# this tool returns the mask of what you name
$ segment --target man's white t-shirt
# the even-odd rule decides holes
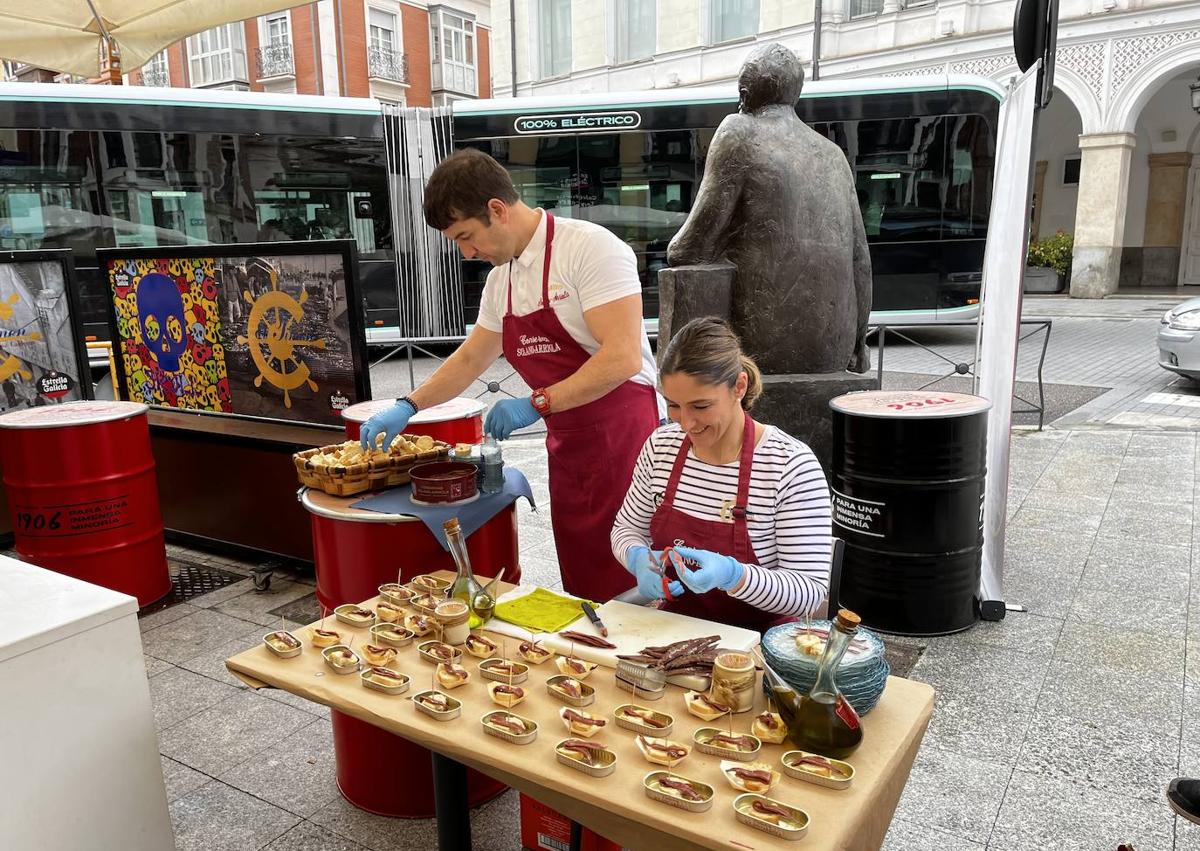
[[[590,222],[556,216],[549,279],[550,301],[557,317],[569,335],[591,355],[601,348],[584,321],[584,312],[621,298],[642,293],[635,258],[631,249],[608,230]],[[513,313],[519,317],[540,309],[547,217],[540,208],[541,217],[537,229],[524,251],[510,263],[491,269],[483,290],[477,324],[487,330],[502,334],[502,321],[507,309],[509,273],[511,268]],[[641,338],[642,368],[631,380],[656,388],[657,370],[643,323]],[[665,415],[665,407],[660,396],[658,400],[660,417]]]

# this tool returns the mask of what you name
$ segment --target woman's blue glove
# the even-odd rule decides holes
[[[501,399],[491,409],[486,418],[484,430],[499,440],[505,440],[515,431],[534,424],[541,418],[530,398]]]
[[[370,417],[360,428],[360,442],[364,450],[376,449],[376,437],[382,433],[384,437],[382,448],[386,451],[396,437],[404,431],[409,421],[417,412],[412,404],[403,400],[398,400],[395,405]]]
[[[741,580],[746,568],[735,559],[713,552],[682,547],[675,547],[674,552],[678,553],[684,560],[696,563],[698,567],[690,570],[686,564],[682,567],[677,566],[677,571],[684,585],[695,593],[702,594],[716,588],[728,590],[736,585]]]
[[[657,600],[664,599],[666,595],[663,590],[663,578],[653,567],[655,557],[646,546],[634,546],[627,551],[626,558],[626,567],[637,579],[638,590],[641,595],[651,600]],[[679,597],[684,593],[684,589],[679,581],[672,580],[669,586],[671,597]]]

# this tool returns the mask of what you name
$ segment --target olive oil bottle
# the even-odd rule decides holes
[[[809,693],[801,697],[787,721],[791,740],[801,749],[833,758],[841,759],[853,752],[863,740],[863,730],[859,716],[838,689],[835,680],[836,670],[849,644],[859,627],[860,619],[856,614],[846,609],[841,609],[833,622],[815,682]]]
[[[466,545],[458,518],[452,518],[444,522],[443,527],[451,554],[457,566],[457,575],[450,591],[450,597],[459,599],[467,604],[471,612],[470,627],[474,628],[488,621],[494,612],[495,601],[475,578],[471,565]]]

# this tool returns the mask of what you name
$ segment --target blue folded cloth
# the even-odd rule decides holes
[[[426,505],[413,502],[411,485],[403,485],[369,497],[354,503],[351,507],[380,513],[410,515],[422,520],[444,549],[449,550],[443,529],[443,522],[457,516],[464,539],[522,496],[527,499],[531,507],[536,507],[530,484],[524,474],[515,468],[506,466],[504,470],[504,485],[500,493],[488,494],[480,493],[478,499],[468,503],[457,505]]]

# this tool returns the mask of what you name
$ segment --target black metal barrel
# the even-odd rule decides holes
[[[919,391],[872,391],[844,395],[831,400],[833,445],[832,493],[834,534],[845,540],[839,603],[861,615],[864,625],[886,632],[914,635],[942,635],[967,629],[976,621],[983,532],[988,400],[963,393]]]

